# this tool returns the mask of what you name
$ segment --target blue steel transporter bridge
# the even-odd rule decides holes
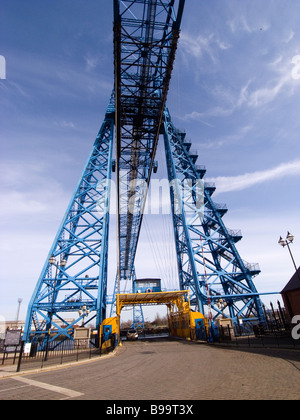
[[[186,140],[185,134],[174,126],[166,104],[168,91],[178,42],[185,0],[114,0],[114,87],[101,128],[52,246],[29,304],[23,340],[28,342],[36,339],[54,340],[58,337],[73,339],[74,325],[93,323],[98,328],[106,317],[106,310],[109,303],[107,293],[108,248],[112,170],[116,172],[117,199],[117,234],[118,256],[114,297],[135,280],[135,258],[151,174],[156,168],[155,157],[159,139],[164,141],[167,171],[170,183],[170,194],[179,278],[178,290],[190,290],[191,305],[204,314],[208,313],[211,319],[224,315],[235,322],[262,322],[264,318],[261,301],[252,279],[259,273],[259,268],[242,260],[236,248],[236,242],[242,238],[240,234],[225,227],[223,217],[227,210],[225,206],[215,203],[212,198],[215,187],[204,181],[205,169],[196,164],[197,156],[191,152],[191,143]]]

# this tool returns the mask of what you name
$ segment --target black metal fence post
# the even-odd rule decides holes
[[[20,372],[20,370],[22,358],[24,347],[25,341],[22,341],[21,343],[19,357],[18,361],[17,370],[16,372]]]

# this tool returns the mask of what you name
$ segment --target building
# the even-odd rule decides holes
[[[285,307],[290,318],[291,320],[295,315],[300,315],[300,267],[295,273],[291,279],[282,291],[281,293],[284,303]]]
[[[2,321],[1,319],[0,324],[0,339],[4,339],[5,338],[5,334],[7,329],[13,330],[16,329],[20,329],[24,332],[25,320],[15,321]],[[61,326],[64,323],[59,320],[55,320],[56,324]],[[71,323],[75,321],[75,319],[73,318],[67,320]],[[74,327],[80,327],[78,326],[74,325]],[[45,334],[47,331],[48,330],[45,330]]]

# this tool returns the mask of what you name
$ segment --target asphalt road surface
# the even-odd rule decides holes
[[[118,349],[116,354],[109,357],[85,362],[35,373],[23,372],[21,375],[0,379],[0,400],[56,400],[71,399],[75,400],[134,401],[144,400],[159,401],[226,400],[258,400],[271,399],[275,400],[300,399],[300,352],[293,350],[240,350],[227,349],[189,342],[168,340],[163,340],[125,342],[122,348]]]

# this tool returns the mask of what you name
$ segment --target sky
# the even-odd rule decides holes
[[[295,235],[295,242],[290,246],[298,267],[300,263],[300,225],[299,220],[300,198],[300,31],[299,26],[300,0],[186,0],[181,33],[167,104],[175,125],[187,133],[199,155],[197,163],[207,166],[206,180],[215,182],[217,189],[213,197],[217,203],[226,203],[229,209],[223,220],[229,229],[242,229],[243,239],[236,245],[244,261],[260,263],[261,274],[253,280],[260,293],[280,292],[293,274],[294,269],[288,250],[278,246],[278,239],[289,231]],[[23,298],[19,319],[24,319],[29,301],[63,216],[102,122],[113,86],[113,5],[111,0],[0,0],[0,142],[0,319],[16,319],[18,298]],[[136,268],[138,277],[162,277],[165,288],[175,287],[176,279],[175,254],[170,216],[146,216],[137,255]],[[112,215],[110,243],[109,289],[112,289],[115,276],[115,219]],[[158,154],[160,174],[164,173],[163,152],[160,144]],[[271,295],[261,298],[267,303],[279,297]]]

